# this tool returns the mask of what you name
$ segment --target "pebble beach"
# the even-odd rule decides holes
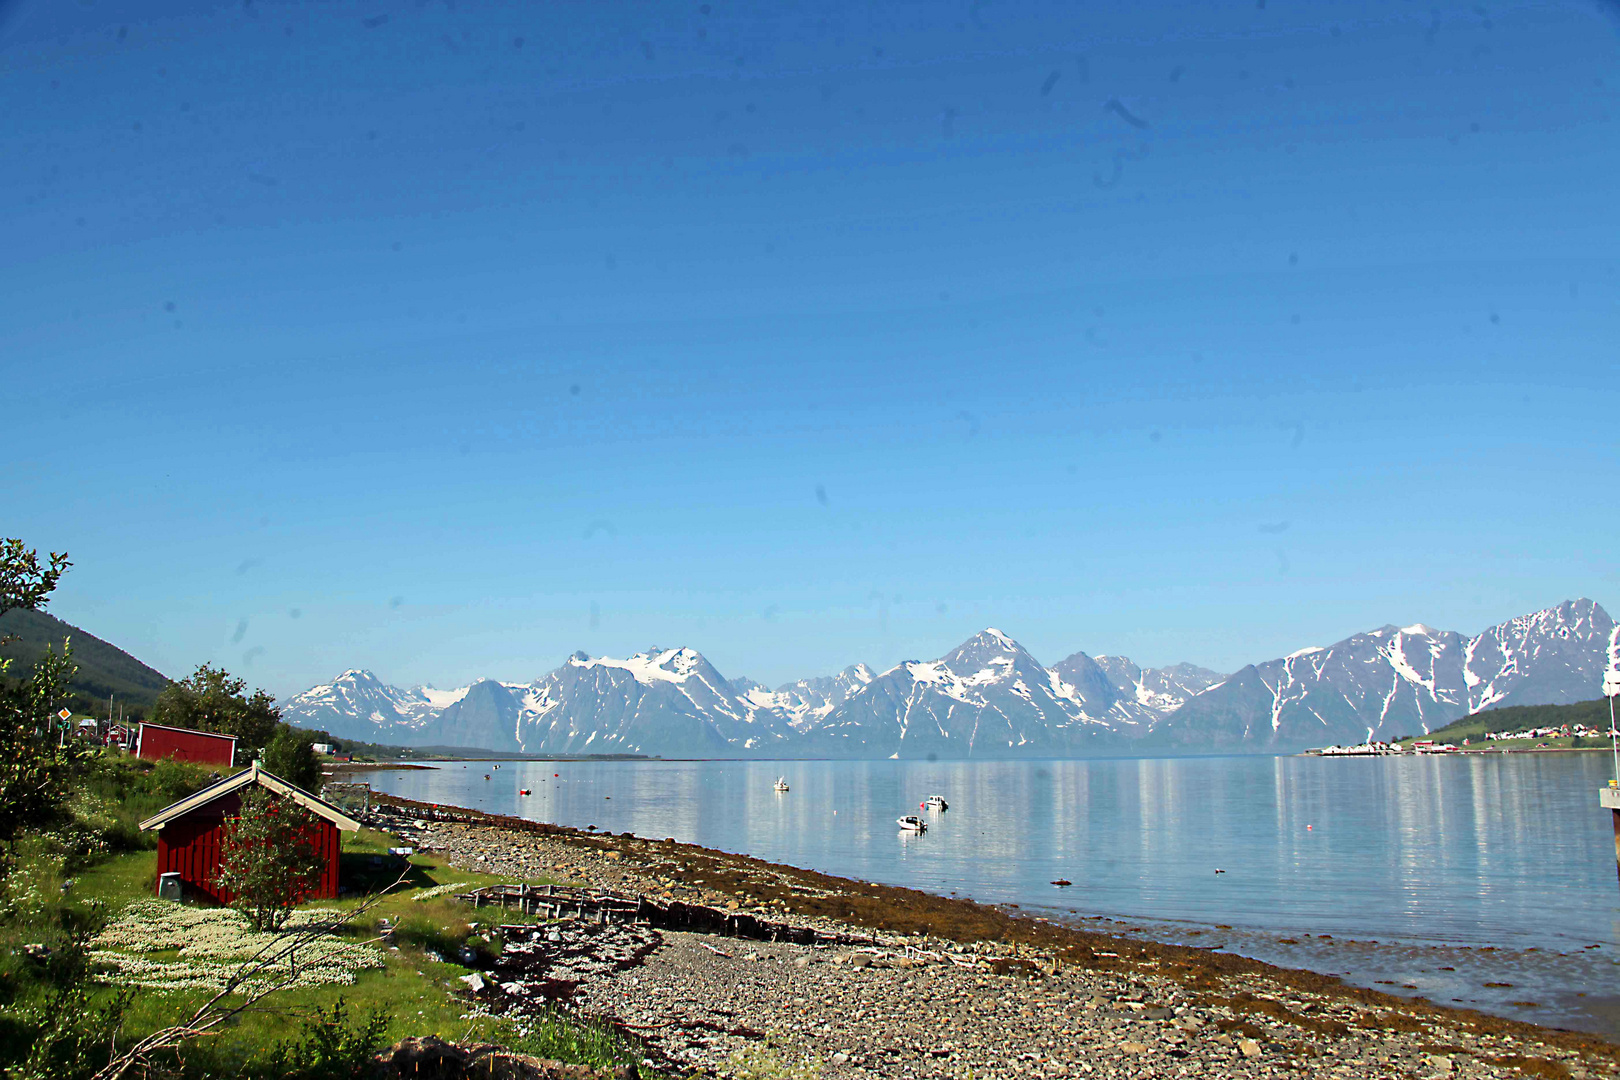
[[[530,826],[458,812],[459,822],[413,818],[420,810],[394,799],[391,827],[460,868],[706,905],[816,929],[860,944],[808,946],[616,925],[563,922],[507,946],[474,995],[483,1009],[520,1015],[560,1002],[636,1033],[665,1068],[711,1075],[852,1078],[1177,1077],[1256,1078],[1317,1073],[1329,1077],[1543,1077],[1553,1080],[1620,1076],[1620,1049],[1605,1040],[1348,986],[1333,978],[1205,950],[1111,936],[968,901],[844,879],[666,840]]]

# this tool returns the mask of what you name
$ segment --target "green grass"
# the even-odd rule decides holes
[[[447,894],[419,902],[411,898],[419,889],[465,881],[468,889],[514,879],[451,868],[436,856],[417,854],[408,859],[408,887],[384,897],[343,932],[356,940],[375,940],[381,918],[396,924],[395,948],[385,950],[385,968],[359,971],[353,985],[298,988],[278,992],[259,1009],[242,1015],[225,1031],[188,1053],[186,1076],[233,1075],[255,1068],[278,1042],[285,1042],[322,1009],[328,1014],[340,998],[351,1021],[360,1026],[373,1012],[388,1019],[381,1033],[386,1044],[408,1036],[436,1035],[452,1041],[496,1042],[517,1051],[598,1067],[640,1062],[643,1050],[611,1028],[556,1011],[525,1022],[469,1015],[468,1003],[456,996],[469,969],[455,962],[462,944],[491,951],[496,945],[489,933],[493,925],[537,922],[512,910],[477,910]],[[79,873],[65,902],[112,917],[127,904],[153,895],[155,852],[142,850],[113,855]],[[385,855],[397,838],[364,829],[344,836],[344,884],[383,888],[398,877],[398,861]],[[133,997],[124,1016],[123,1041],[188,1016],[205,999],[201,993],[139,991]],[[316,901],[320,907],[354,910],[372,897],[362,892],[333,901]],[[99,985],[90,996],[91,1008],[113,999],[116,988]],[[36,891],[47,894],[60,880],[46,866]],[[372,856],[382,856],[386,867],[372,867]]]

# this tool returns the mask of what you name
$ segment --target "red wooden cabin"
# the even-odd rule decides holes
[[[136,757],[149,760],[172,758],[183,761],[228,767],[234,764],[236,737],[142,722],[139,728],[136,746]]]
[[[235,897],[218,882],[225,823],[240,813],[243,790],[256,783],[281,797],[295,801],[313,816],[312,830],[318,849],[325,853],[326,867],[319,886],[306,898],[335,899],[339,890],[340,832],[355,831],[361,826],[334,806],[269,773],[256,762],[251,767],[179,801],[140,823],[141,830],[158,829],[158,881],[164,873],[179,872],[188,897],[228,903]]]

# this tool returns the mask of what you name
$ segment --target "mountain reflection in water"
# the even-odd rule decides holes
[[[1010,762],[679,761],[509,763],[486,783],[482,767],[375,773],[373,787],[402,796],[576,826],[680,840],[855,878],[1021,906],[1022,911],[1069,919],[1103,916],[1129,921],[1089,925],[1228,949],[1277,963],[1342,974],[1351,982],[1537,1021],[1620,1035],[1611,989],[1620,985],[1620,908],[1610,816],[1596,805],[1611,764],[1604,754],[1342,759],[1249,757]],[[919,812],[931,826],[921,836],[900,832],[895,818]],[[917,809],[934,792],[951,803],[944,813]],[[786,776],[790,793],[773,792],[776,777]]]

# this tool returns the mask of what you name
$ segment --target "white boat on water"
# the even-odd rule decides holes
[[[773,786],[774,791],[778,793],[787,793],[790,789],[785,777],[779,777]]]
[[[908,815],[898,818],[898,824],[902,830],[920,833],[927,830],[927,825],[920,818],[915,815]]]
[[[943,796],[936,794],[928,797],[921,805],[922,809],[936,811],[943,811],[948,809],[949,805]]]

